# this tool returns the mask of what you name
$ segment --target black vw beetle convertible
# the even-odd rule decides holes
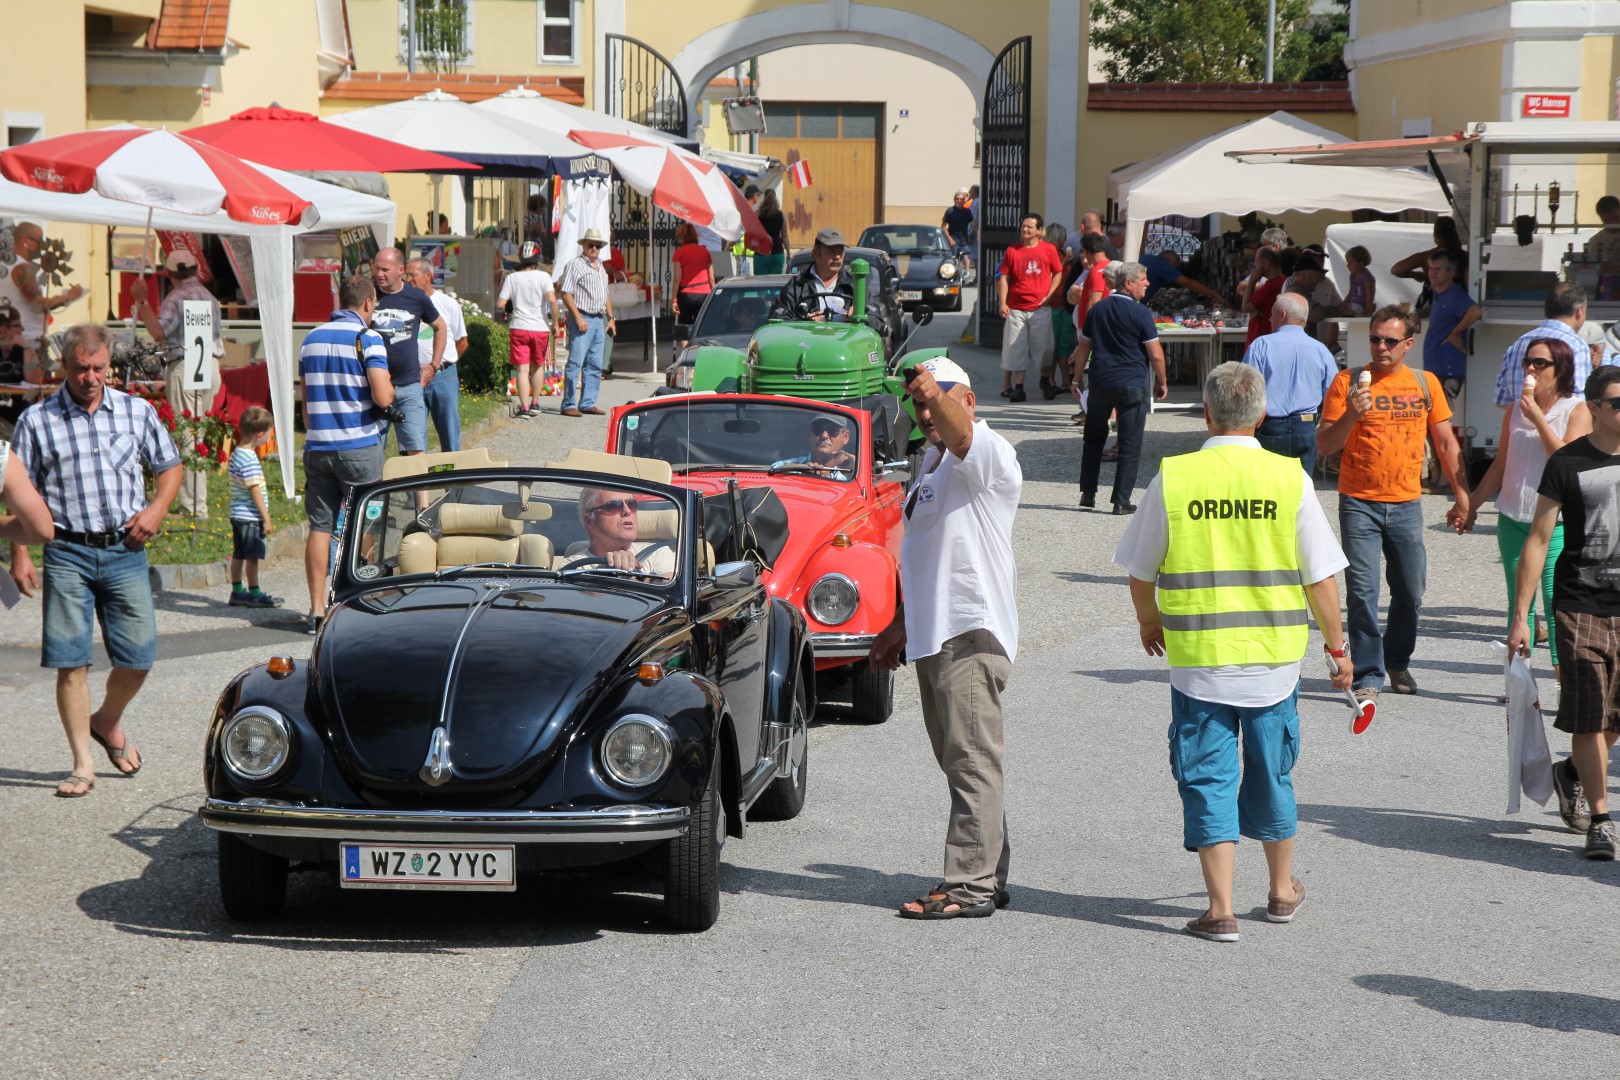
[[[241,919],[271,918],[282,909],[290,862],[331,867],[344,888],[513,890],[521,873],[637,860],[663,879],[665,915],[675,928],[706,930],[719,916],[719,854],[727,836],[742,837],[745,819],[795,817],[805,798],[814,661],[802,614],[767,594],[758,574],[782,542],[754,526],[738,491],[707,496],[670,485],[669,464],[581,450],[548,468],[501,468],[478,451],[397,459],[401,472],[354,492],[331,577],[332,601],[308,662],[280,655],[233,678],[218,701],[206,738],[204,823],[218,832],[219,880],[226,913]]]

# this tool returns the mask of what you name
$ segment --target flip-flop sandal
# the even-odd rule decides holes
[[[126,733],[124,746],[120,747],[113,747],[104,736],[92,729],[90,733],[91,738],[103,747],[115,771],[126,777],[132,777],[137,774],[144,763],[144,757],[140,758],[133,768],[126,771],[119,767],[119,762],[130,760],[132,748],[138,754],[138,749],[133,747]]]
[[[57,798],[79,798],[88,795],[95,785],[94,778],[84,776],[80,774],[73,773],[68,775],[59,785],[54,793]],[[83,791],[75,791],[65,790],[69,785],[76,786],[80,784],[86,785]]]
[[[977,904],[966,904],[942,892],[937,891],[913,901],[921,906],[922,911],[912,911],[902,907],[897,910],[899,917],[922,920],[937,920],[961,918],[979,918],[992,916],[996,908],[994,900],[987,900]],[[956,905],[955,910],[946,910],[947,905]]]

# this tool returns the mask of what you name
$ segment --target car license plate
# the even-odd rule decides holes
[[[343,841],[340,845],[340,886],[347,888],[434,889],[515,891],[514,849],[512,845],[475,846],[467,845],[377,844]]]
[[[902,300],[918,300],[922,299],[922,292],[919,290],[902,290],[899,295]]]

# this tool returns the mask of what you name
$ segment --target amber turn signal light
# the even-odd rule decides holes
[[[292,656],[286,655],[275,655],[270,658],[267,667],[268,672],[274,677],[283,678],[292,673],[294,669]]]
[[[852,541],[850,537],[847,533],[838,533],[832,538],[831,545],[836,548],[848,548],[852,546]]]
[[[651,686],[661,681],[665,675],[664,667],[661,663],[651,662],[646,662],[639,665],[637,675],[638,681],[644,685]]]

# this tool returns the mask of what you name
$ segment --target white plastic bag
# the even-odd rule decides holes
[[[1504,642],[1492,642],[1491,646],[1498,656],[1505,659],[1508,743],[1508,814],[1519,812],[1521,793],[1544,807],[1553,795],[1552,759],[1546,737],[1540,705],[1538,688],[1526,658],[1509,654]]]

